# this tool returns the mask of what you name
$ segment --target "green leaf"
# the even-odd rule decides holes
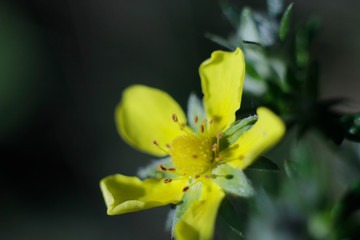
[[[251,165],[247,168],[252,169],[266,171],[278,171],[280,170],[278,166],[272,161],[265,157],[261,156]]]
[[[321,20],[318,18],[312,17],[302,26],[296,31],[295,38],[295,55],[296,63],[299,67],[303,68],[307,66],[310,62],[310,60],[311,44],[317,33],[321,25]]]
[[[250,8],[244,8],[241,14],[241,22],[239,34],[241,39],[250,42],[261,43],[261,41],[257,27],[252,15],[252,12]]]
[[[228,198],[229,197],[225,197],[222,202],[219,209],[219,215],[233,232],[236,234],[239,239],[243,239],[242,229],[241,222],[233,206]]]
[[[153,161],[148,165],[144,167],[141,167],[137,172],[137,176],[142,179],[151,178],[161,179],[164,178],[175,178],[178,176],[171,173],[158,170],[158,166],[161,165],[163,165],[168,168],[170,167],[174,167],[170,157],[167,157],[165,158]]]
[[[356,238],[349,238],[353,235],[359,235],[358,221],[357,223],[357,227],[354,228],[354,219],[357,218],[352,218],[360,209],[360,177],[358,177],[353,183],[341,201],[336,204],[332,212],[332,215],[336,222],[336,228],[338,236],[337,239],[354,239]]]
[[[290,178],[292,178],[296,175],[295,172],[295,171],[292,166],[292,162],[288,160],[287,159],[284,163],[284,167],[286,175]]]
[[[292,10],[293,3],[291,3],[287,8],[285,11],[283,15],[280,23],[279,36],[281,40],[284,40],[288,32],[289,28],[289,23]]]
[[[233,168],[224,162],[223,164],[220,164],[212,171],[211,176],[214,182],[221,186],[225,192],[241,197],[250,197],[254,195],[254,191],[249,181],[242,170]]]
[[[219,147],[220,151],[225,149],[228,147],[238,139],[240,135],[241,135],[250,129],[256,121],[258,116],[254,115],[237,121],[232,124],[223,134],[221,138],[219,143]]]
[[[191,93],[188,102],[188,112],[187,110],[188,123],[193,130],[194,132],[199,133],[199,127],[201,123],[205,118],[206,120],[206,114],[201,100],[193,93]],[[195,115],[196,117],[197,115],[198,119],[197,123],[194,122]]]

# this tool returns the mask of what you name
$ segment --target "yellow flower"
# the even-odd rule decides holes
[[[211,54],[211,58],[203,62],[199,69],[204,96],[203,101],[204,108],[193,99],[190,114],[193,119],[189,119],[189,125],[181,107],[167,94],[160,90],[141,85],[131,86],[124,91],[122,99],[116,110],[115,116],[118,130],[123,139],[134,147],[144,152],[160,157],[170,156],[158,162],[157,169],[152,168],[152,175],[143,181],[136,177],[130,177],[118,174],[104,178],[100,184],[107,207],[107,211],[109,215],[121,214],[169,204],[178,204],[174,218],[174,225],[173,230],[177,240],[212,239],[214,224],[219,206],[226,193],[245,197],[251,195],[253,191],[242,170],[248,166],[261,154],[277,142],[285,132],[285,127],[282,121],[268,109],[261,107],[257,109],[257,116],[250,117],[239,122],[235,122],[235,113],[240,107],[245,70],[244,58],[242,50],[238,49],[234,52],[217,51]],[[197,115],[194,114],[194,109],[198,109]]]

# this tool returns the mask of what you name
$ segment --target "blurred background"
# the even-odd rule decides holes
[[[3,165],[0,169],[1,208],[0,239],[88,239],[169,239],[170,235],[164,228],[168,207],[111,217],[106,215],[106,209],[99,187],[99,179],[114,173],[134,175],[139,167],[147,164],[152,157],[138,152],[124,143],[117,134],[114,122],[114,110],[125,87],[138,83],[159,88],[169,93],[185,108],[188,96],[192,91],[201,96],[198,65],[210,56],[211,52],[222,48],[204,37],[205,33],[210,32],[225,36],[234,31],[223,15],[217,0],[185,0],[176,2],[161,0],[146,1],[96,0],[49,1],[39,0],[0,0],[0,157]],[[312,15],[320,16],[323,24],[313,46],[314,56],[321,64],[321,98],[342,97],[349,99],[340,109],[351,112],[360,111],[359,79],[360,71],[360,28],[356,27],[360,21],[360,2],[355,0],[340,1],[332,0],[325,1],[295,0],[293,15],[294,27]],[[257,10],[265,11],[265,1],[238,1],[239,6],[249,5]]]

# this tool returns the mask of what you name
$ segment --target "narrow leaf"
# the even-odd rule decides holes
[[[279,32],[279,36],[281,40],[284,40],[288,32],[289,28],[289,23],[292,10],[293,3],[291,3],[287,8],[284,13],[281,20]]]
[[[226,196],[223,200],[219,209],[219,212],[220,216],[233,232],[241,239],[243,239],[243,235],[241,231],[241,222],[232,204],[228,198]]]

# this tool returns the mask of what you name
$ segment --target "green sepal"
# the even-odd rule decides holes
[[[269,159],[263,156],[261,156],[256,161],[255,160],[253,164],[248,167],[248,169],[251,169],[263,171],[278,171],[281,169],[277,166],[278,165]]]
[[[254,115],[237,121],[232,124],[223,134],[221,138],[219,143],[219,147],[220,151],[221,151],[227,148],[238,139],[238,137],[250,129],[256,121],[258,116]]]
[[[212,172],[210,177],[212,178],[215,183],[222,187],[225,192],[236,196],[243,197],[250,197],[254,195],[254,191],[249,181],[242,170],[233,168],[225,163],[223,163],[214,168]]]
[[[203,106],[201,99],[200,99],[193,93],[191,93],[189,97],[187,110],[188,109],[187,113],[188,123],[194,132],[199,133],[199,128],[201,123],[205,118],[206,120],[206,113]],[[197,123],[194,122],[195,115],[196,117],[197,115],[198,119]]]
[[[281,20],[280,25],[279,32],[279,36],[281,40],[284,40],[287,35],[289,28],[289,23],[292,10],[293,4],[292,2],[287,8],[284,13]]]
[[[170,167],[174,167],[170,157],[166,157],[152,162],[148,165],[144,167],[141,167],[137,172],[137,176],[142,179],[151,178],[159,179],[168,178],[174,178],[178,177],[178,176],[168,172],[161,171],[158,169],[159,165],[163,165],[168,168]]]
[[[172,237],[174,233],[174,228],[179,221],[191,205],[194,200],[198,200],[200,196],[202,189],[202,184],[199,182],[194,185],[187,191],[182,200],[178,205],[177,203],[175,210],[173,214],[172,227],[171,226]]]

